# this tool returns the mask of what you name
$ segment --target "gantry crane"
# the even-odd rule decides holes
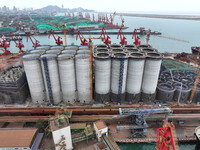
[[[131,137],[145,137],[144,133],[145,133],[148,131],[146,130],[148,126],[146,122],[146,119],[150,116],[148,115],[153,114],[164,113],[166,115],[165,118],[166,120],[168,117],[168,116],[171,112],[170,108],[163,106],[159,106],[157,102],[152,108],[119,108],[119,111],[120,115],[128,115],[127,117],[131,118],[132,125],[121,125],[117,126],[117,131],[125,129],[129,129],[133,130],[133,135],[132,133]]]
[[[118,39],[120,35],[120,44],[125,45],[127,45],[126,37],[124,35],[121,28],[120,30],[119,28],[117,39]]]
[[[49,30],[49,39],[51,35],[52,35],[57,45],[63,45],[63,41],[60,40],[62,39],[59,35],[57,39],[56,38],[54,34],[53,35],[53,30],[51,30],[53,29]]]
[[[110,41],[110,36],[108,36],[108,34],[106,32],[104,27],[102,28],[100,37],[102,37],[104,39],[104,43],[107,45],[111,44],[111,41]],[[106,36],[107,35],[107,36]]]
[[[36,47],[40,46],[39,42],[40,43],[36,38],[35,40],[34,36],[29,33],[27,35],[27,43],[29,38],[30,39],[33,45],[32,47]],[[35,42],[33,40],[34,38]],[[31,38],[31,36],[32,36],[32,37]],[[32,40],[32,38],[33,38],[33,39]]]
[[[141,43],[142,42],[138,40],[140,39],[138,35],[136,35],[136,29],[134,29],[132,39],[135,38],[135,40],[134,44],[136,45],[140,45]]]
[[[166,120],[164,120],[164,124],[163,127],[157,129],[157,135],[156,146],[156,150],[179,150],[177,143],[177,140],[175,132],[175,126],[171,123],[170,123]]]
[[[88,41],[87,41],[85,37],[84,39],[84,37],[79,30],[78,30],[76,34],[76,41],[78,38],[78,36],[81,42],[81,45],[88,45]]]
[[[7,55],[12,53],[7,49],[10,45],[9,44],[5,39],[0,37],[0,47],[4,48],[3,51],[3,55]]]

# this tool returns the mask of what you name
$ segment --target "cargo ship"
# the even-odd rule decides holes
[[[200,53],[200,47],[191,47],[192,54],[199,55]]]

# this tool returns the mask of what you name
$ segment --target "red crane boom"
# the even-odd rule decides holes
[[[9,50],[6,49],[10,46],[9,44],[5,39],[1,38],[3,40],[0,40],[0,47],[3,47],[4,48],[4,52],[3,55],[7,55],[11,53]]]
[[[140,37],[138,36],[136,36],[136,29],[134,29],[132,39],[135,38],[135,40],[134,44],[136,45],[140,45],[141,43],[141,41],[139,41]]]
[[[30,39],[33,45],[33,47],[37,47],[41,45],[38,43],[41,43],[32,36],[32,37],[31,39],[31,34],[29,34],[31,33],[27,34],[27,43],[29,38]],[[33,40],[34,38],[35,42]],[[33,39],[32,40],[32,38],[33,38]]]
[[[60,40],[62,39],[59,35],[57,39],[56,38],[54,34],[53,35],[53,30],[51,30],[53,29],[49,30],[49,39],[51,35],[52,35],[57,45],[63,45],[63,41]]]
[[[76,36],[76,41],[78,38],[78,36],[81,42],[81,45],[88,45],[88,42],[81,33],[80,31],[77,31]]]
[[[16,45],[16,47],[20,48],[19,49],[19,53],[23,53],[24,51],[22,49],[24,46],[23,41],[22,43],[22,39],[21,41],[19,37],[18,42],[18,44],[16,41],[14,37],[12,35],[12,38],[14,42]]]
[[[110,38],[107,34],[106,32],[104,26],[101,31],[101,36],[99,37],[102,37],[103,35],[104,41],[104,42],[106,45],[111,44],[111,41],[109,40]],[[107,35],[107,38],[106,36]]]
[[[126,37],[124,35],[121,28],[120,30],[119,28],[117,39],[118,39],[120,35],[120,44],[125,45],[127,45]]]

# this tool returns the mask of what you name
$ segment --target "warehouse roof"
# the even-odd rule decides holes
[[[6,128],[8,129],[0,129],[0,147],[27,147],[31,148],[32,145],[34,141],[38,129],[34,128],[28,129],[10,129]]]
[[[107,127],[103,121],[99,120],[100,121],[95,122],[95,124],[98,130],[100,130]]]

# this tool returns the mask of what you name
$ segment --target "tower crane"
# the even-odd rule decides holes
[[[84,39],[84,37],[79,30],[78,30],[76,34],[76,41],[78,38],[78,36],[81,42],[81,45],[88,45],[88,41],[87,41],[85,37]]]
[[[60,40],[62,39],[59,35],[57,39],[56,38],[54,34],[53,35],[53,30],[51,30],[53,29],[49,30],[49,39],[51,35],[52,35],[57,45],[63,45],[63,41]]]
[[[175,135],[176,135],[174,129],[175,131],[175,126],[171,123],[170,123],[166,120],[164,120],[164,124],[163,127],[157,129],[157,135],[156,146],[156,150],[179,150],[178,146],[176,140],[177,142],[177,139]]]
[[[140,45],[141,43],[142,42],[138,40],[140,39],[138,35],[136,35],[136,29],[134,29],[132,39],[135,38],[135,40],[134,44],[136,45]]]
[[[106,45],[111,44],[111,41],[108,39],[110,39],[110,35],[109,37],[108,34],[106,32],[104,26],[101,31],[101,36],[99,37],[102,37],[103,35],[104,42]],[[107,34],[107,38],[106,36]]]
[[[132,129],[133,131],[133,135],[132,133],[131,137],[142,137],[146,136],[143,134],[147,132],[147,130],[146,130],[148,126],[146,122],[146,120],[149,116],[151,114],[165,113],[166,115],[165,119],[166,118],[167,120],[168,116],[171,112],[170,108],[162,106],[159,106],[157,102],[152,108],[119,108],[119,111],[120,115],[128,115],[129,118],[130,116],[132,123],[132,125],[123,125],[117,126],[117,131],[125,129]]]
[[[31,34],[29,33],[27,34],[27,43],[29,38],[30,39],[33,45],[32,47],[37,47],[41,45],[39,43],[41,43],[37,40],[34,38],[34,36],[32,36],[32,38],[31,38]],[[36,41],[34,42],[33,39]],[[33,38],[33,39],[32,38]]]
[[[7,55],[11,53],[7,48],[10,46],[8,42],[4,39],[1,37],[0,38],[0,47],[1,47],[5,48],[3,50],[3,52],[4,50],[3,55]]]
[[[117,39],[118,39],[120,35],[120,44],[125,45],[127,45],[126,37],[124,35],[121,28],[120,30],[119,28]]]

